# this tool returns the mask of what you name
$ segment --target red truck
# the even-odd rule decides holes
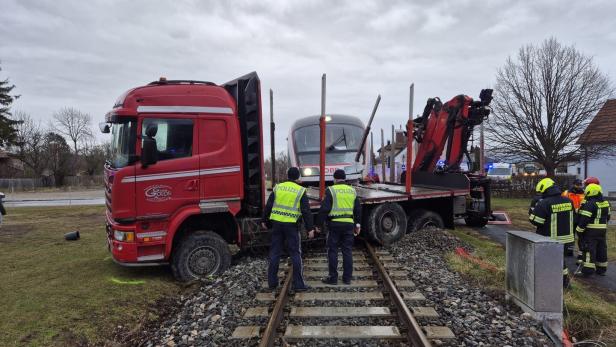
[[[260,81],[254,72],[221,85],[209,82],[186,80],[160,80],[128,91],[120,96],[101,124],[101,131],[112,134],[112,155],[105,164],[106,226],[109,250],[117,263],[128,266],[147,266],[169,264],[176,278],[185,281],[220,273],[231,265],[230,244],[235,244],[242,250],[269,244],[269,232],[258,228],[265,201],[265,190]],[[405,191],[405,185],[389,184],[356,184],[364,211],[363,235],[384,244],[398,241],[408,230],[428,225],[452,227],[456,218],[486,218],[489,214],[489,187],[478,183],[472,176],[454,172],[412,172],[413,186]],[[319,206],[318,188],[310,188],[308,192],[315,213]]]

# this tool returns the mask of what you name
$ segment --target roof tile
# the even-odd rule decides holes
[[[595,144],[616,143],[616,99],[608,99],[593,119],[579,138],[577,142],[579,144],[583,144],[590,145]]]

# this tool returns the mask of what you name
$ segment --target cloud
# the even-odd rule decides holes
[[[320,77],[325,71],[328,76],[327,110],[333,112],[351,114],[367,119],[377,94],[383,97],[373,128],[377,138],[381,128],[389,129],[390,124],[403,124],[408,114],[408,86],[415,81],[415,113],[419,112],[428,97],[440,96],[444,100],[463,92],[473,96],[494,82],[495,70],[521,46],[553,36],[594,56],[597,63],[616,81],[616,72],[613,68],[616,22],[610,18],[616,7],[612,1],[597,1],[563,4],[553,1],[511,2],[503,0],[453,1],[351,0],[336,2],[321,0],[289,1],[177,1],[173,2],[92,0],[88,1],[32,1],[5,0],[0,11],[0,78],[8,77],[22,96],[13,106],[46,122],[60,107],[71,106],[89,113],[99,122],[117,97],[127,89],[147,83],[160,77],[206,80],[221,83],[253,70],[258,72],[262,81],[264,110],[269,110],[267,90],[274,89],[277,120],[277,148],[284,151],[287,128],[297,118],[320,112]],[[269,136],[265,128],[266,147]]]

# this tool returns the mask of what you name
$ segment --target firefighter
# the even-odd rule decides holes
[[[583,182],[579,179],[575,179],[572,186],[569,190],[565,190],[561,195],[568,198],[572,201],[576,213],[579,208],[580,208],[582,201],[584,198],[584,193]],[[565,246],[566,248],[566,256],[573,256],[574,252],[574,243]],[[577,213],[574,214],[574,225],[578,224],[577,223]],[[578,242],[578,260],[580,257],[580,247]],[[575,233],[575,227],[574,229],[574,235]]]
[[[574,207],[576,211],[580,208],[582,201],[584,198],[584,189],[582,180],[578,179],[575,179],[572,186],[569,190],[565,190],[562,195],[569,198],[573,203]]]
[[[279,263],[283,249],[283,243],[286,238],[286,246],[293,265],[293,288],[297,293],[309,289],[304,281],[301,248],[301,239],[298,227],[298,219],[303,216],[303,221],[310,238],[314,236],[313,221],[305,188],[299,185],[300,172],[297,167],[290,167],[287,172],[288,180],[275,186],[272,193],[269,197],[264,211],[262,227],[267,229],[267,221],[271,222],[272,226],[271,244],[269,257],[268,276],[269,290],[275,290],[279,283],[278,275]]]
[[[549,237],[565,245],[574,242],[573,227],[573,218],[574,210],[573,203],[568,198],[561,196],[561,192],[554,182],[551,178],[544,178],[536,185],[536,192],[542,196],[542,199],[538,201],[529,217],[530,222],[536,226],[538,234]],[[568,270],[563,263],[563,286],[567,288],[569,281]]]
[[[345,171],[339,169],[334,172],[334,184],[327,189],[317,217],[317,225],[321,228],[327,218],[328,224],[327,247],[329,273],[327,277],[322,279],[322,282],[331,285],[337,285],[338,279],[338,250],[342,249],[343,267],[342,282],[347,285],[351,285],[353,265],[352,261],[352,248],[355,236],[359,235],[361,228],[361,207],[354,188],[345,184],[346,176]]]
[[[578,233],[578,247],[577,262],[576,260],[577,265],[582,265],[584,261],[584,255],[582,250],[583,246],[582,243],[582,239]],[[588,176],[583,182],[584,188],[591,184],[595,184],[600,185],[600,182],[598,178],[592,176]],[[574,221],[576,225],[578,224],[579,220],[579,213],[576,213],[576,215]],[[577,235],[577,230],[576,233]]]
[[[583,183],[584,183],[584,186],[586,186],[590,184],[595,184],[600,185],[600,182],[598,178],[590,176],[585,179]]]
[[[585,187],[585,199],[578,212],[579,216],[578,224],[576,228],[583,253],[583,259],[582,274],[588,276],[594,273],[604,276],[607,269],[607,243],[606,239],[607,225],[610,218],[610,203],[603,198],[601,185],[591,183]]]

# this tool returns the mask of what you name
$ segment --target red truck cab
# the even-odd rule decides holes
[[[260,82],[255,72],[219,86],[209,82],[160,80],[128,91],[121,96],[107,115],[101,130],[111,133],[111,157],[105,164],[106,216],[108,245],[114,260],[123,265],[136,266],[170,264],[176,277],[186,280],[218,273],[225,270],[230,264],[229,243],[241,243],[242,239],[238,218],[258,218],[263,208],[264,184],[262,165]]]

